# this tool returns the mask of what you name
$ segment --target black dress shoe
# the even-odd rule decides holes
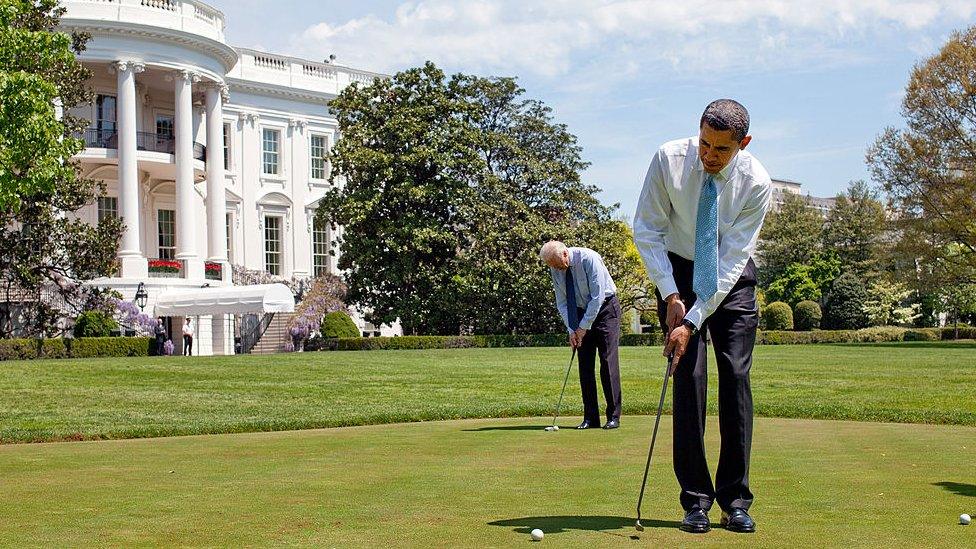
[[[594,425],[589,422],[591,421],[587,420],[584,420],[575,428],[580,430],[592,428],[599,427],[598,423]]]
[[[603,427],[603,429],[615,429],[619,427],[619,420],[615,419],[610,419]]]
[[[733,532],[744,533],[753,533],[756,529],[755,523],[745,510],[740,508],[733,508],[730,513],[723,512],[721,520],[721,525],[726,529]]]
[[[692,533],[707,533],[710,529],[710,523],[707,515],[701,508],[696,508],[686,513],[686,514],[680,525],[680,530]]]

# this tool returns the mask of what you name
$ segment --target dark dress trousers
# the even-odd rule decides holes
[[[691,337],[686,353],[676,367],[673,386],[673,425],[674,429],[673,460],[675,473],[681,487],[680,500],[685,511],[698,507],[707,511],[715,500],[724,511],[733,508],[748,509],[754,499],[749,487],[749,468],[753,422],[753,402],[750,381],[753,348],[759,319],[755,298],[756,266],[750,258],[738,281],[715,312],[706,319],[698,333]],[[719,426],[721,438],[720,456],[714,486],[707,466],[704,443],[707,379],[706,342],[703,336],[706,329],[712,342],[716,359],[719,379]],[[694,262],[672,253],[668,253],[680,297],[689,310],[697,297],[692,290]],[[661,326],[666,331],[666,305],[658,292],[658,310]]]
[[[621,409],[621,396],[618,351],[621,317],[621,306],[615,294],[605,299],[593,324],[584,337],[582,344],[578,349],[580,383],[584,407],[584,418],[594,425],[600,425],[600,417],[595,378],[595,358],[599,354],[600,364],[600,377],[606,405],[606,420],[619,420]],[[585,310],[578,307],[578,318],[582,318]]]

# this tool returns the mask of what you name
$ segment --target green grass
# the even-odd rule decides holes
[[[460,418],[535,416],[551,414],[561,386],[569,354],[566,348],[530,348],[302,353],[256,356],[191,358],[167,357],[0,362],[0,442],[52,441],[282,430]],[[758,416],[976,425],[976,343],[864,345],[757,346],[752,380]],[[621,369],[624,417],[655,412],[664,364],[659,348],[621,348]],[[575,371],[564,402],[564,416],[581,415],[581,404]],[[717,376],[711,363],[709,410],[716,413]]]
[[[956,525],[960,512],[976,513],[976,490],[971,469],[976,457],[976,427],[801,420],[759,419],[756,424],[751,480],[756,499],[752,510],[760,531],[748,537],[719,530],[697,537],[678,531],[677,487],[671,468],[671,421],[665,417],[643,507],[646,532],[632,541],[635,507],[653,417],[625,417],[620,430],[542,432],[548,418],[521,418],[371,426],[329,430],[70,443],[0,446],[0,546],[153,546],[488,547],[529,546],[528,530],[539,527],[547,533],[540,547],[672,547],[676,546],[841,547],[974,547],[976,528]],[[707,440],[713,472],[718,444],[715,418],[708,425]]]

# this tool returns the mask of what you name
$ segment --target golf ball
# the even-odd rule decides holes
[[[961,525],[969,525],[971,521],[971,518],[969,514],[960,514],[959,521]]]
[[[540,529],[537,528],[532,530],[530,534],[531,536],[534,541],[540,541],[542,540],[544,536],[544,532]]]

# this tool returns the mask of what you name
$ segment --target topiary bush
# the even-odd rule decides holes
[[[772,302],[765,309],[765,314],[762,318],[765,330],[792,330],[794,326],[793,312],[789,305],[783,302]]]
[[[71,345],[70,356],[76,358],[103,357],[120,357],[149,356],[155,345],[155,338],[145,337],[88,337],[74,340]]]
[[[868,316],[864,310],[864,305],[868,298],[867,290],[859,278],[851,273],[844,273],[834,281],[826,298],[824,306],[823,327],[831,330],[846,329],[857,329],[868,325]]]
[[[820,328],[822,317],[822,311],[820,305],[813,301],[807,300],[798,303],[793,313],[795,329],[799,331],[808,331]]]
[[[118,330],[119,326],[115,319],[104,312],[95,310],[89,310],[81,313],[76,319],[73,329],[73,333],[76,338],[87,337],[107,337],[111,335],[113,331]]]
[[[334,311],[326,314],[322,322],[320,330],[323,337],[330,338],[356,338],[361,336],[361,332],[352,319],[348,314],[342,311]]]

